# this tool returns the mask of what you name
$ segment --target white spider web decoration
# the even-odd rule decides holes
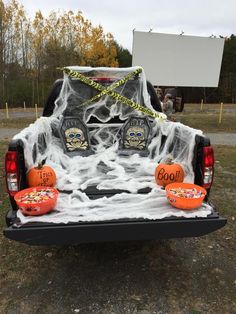
[[[60,95],[57,100],[54,112],[51,117],[41,117],[13,138],[23,140],[25,161],[28,170],[47,157],[47,163],[55,170],[57,177],[56,187],[61,191],[56,208],[53,212],[47,215],[36,217],[24,216],[19,210],[17,214],[22,224],[35,221],[59,223],[86,221],[98,221],[118,219],[160,219],[171,216],[182,217],[205,217],[211,213],[212,208],[205,203],[197,210],[187,211],[177,210],[169,205],[165,196],[165,191],[155,183],[154,173],[156,166],[170,153],[174,158],[174,162],[181,164],[185,172],[185,182],[194,182],[194,173],[192,165],[196,135],[202,135],[201,131],[190,128],[182,124],[168,121],[160,122],[151,118],[150,122],[152,127],[150,143],[148,147],[149,154],[146,158],[134,153],[129,156],[119,156],[120,129],[125,121],[132,116],[143,116],[141,112],[136,112],[131,108],[113,100],[108,95],[84,108],[81,104],[90,98],[89,89],[80,92],[77,87],[82,85],[65,75]],[[70,157],[64,154],[62,144],[57,132],[61,117],[72,114],[79,116],[86,124],[92,116],[97,119],[97,123],[88,124],[91,143],[94,154],[86,157],[78,156]],[[146,79],[143,71],[139,79],[139,88],[132,82],[119,88],[119,92],[137,102],[141,100],[146,107],[152,109],[146,85]],[[87,68],[73,67],[83,73],[92,73],[97,76],[111,76],[117,80],[136,68],[123,69]],[[92,187],[104,192],[104,197],[96,199],[90,199],[85,190]],[[118,190],[124,191],[108,197],[105,191]],[[117,116],[121,120],[121,124],[113,124],[108,121]],[[145,195],[137,192],[148,187],[151,191]]]

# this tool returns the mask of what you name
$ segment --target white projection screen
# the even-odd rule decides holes
[[[224,44],[224,38],[218,38],[202,37],[179,35],[133,31],[133,52],[132,66],[141,66],[144,68],[147,78],[153,85],[164,86],[181,86],[204,87],[218,87]]]

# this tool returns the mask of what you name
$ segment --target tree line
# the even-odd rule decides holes
[[[105,33],[101,25],[93,26],[91,22],[83,16],[81,11],[75,12],[71,11],[65,12],[52,11],[46,18],[39,10],[32,19],[28,17],[24,7],[16,0],[10,0],[7,4],[0,0],[0,108],[4,107],[6,102],[11,106],[23,106],[24,101],[27,106],[43,105],[53,82],[58,78],[62,77],[62,72],[56,68],[70,65],[120,67],[132,66],[132,57],[129,51],[118,44],[111,33]],[[185,101],[197,102],[202,99],[206,102],[236,102],[236,36],[232,35],[226,38],[219,84],[219,88],[184,88]]]
[[[25,100],[27,106],[32,106],[36,103],[40,105],[44,103],[52,83],[58,78],[62,76],[62,72],[56,68],[68,65],[80,65],[116,67],[121,66],[125,66],[131,63],[130,56],[126,57],[128,51],[118,44],[111,33],[105,33],[101,25],[93,26],[91,22],[84,18],[81,11],[75,12],[71,11],[65,12],[60,12],[52,11],[47,18],[38,10],[32,20],[28,17],[24,8],[17,0],[12,0],[6,4],[0,0],[0,104],[2,108],[7,101],[10,106],[21,106]]]

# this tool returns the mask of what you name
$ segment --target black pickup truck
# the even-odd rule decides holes
[[[61,151],[66,148],[60,143],[64,140],[60,133],[62,128],[61,123],[54,123],[65,117],[72,119],[79,116],[83,120],[81,128],[86,128],[86,132],[91,133],[89,153],[79,157],[68,154],[61,159],[65,161],[58,173],[58,179],[62,175],[62,171],[66,171],[66,162],[73,158],[90,158],[97,153],[92,151],[97,139],[94,132],[100,129],[102,125],[108,125],[110,130],[116,130],[113,134],[117,134],[130,117],[138,113],[133,108],[124,109],[127,105],[116,102],[108,94],[101,96],[106,105],[101,104],[99,98],[92,102],[90,99],[96,98],[97,90],[86,83],[66,75],[66,78],[56,81],[54,84],[44,108],[41,120],[45,123],[54,115],[55,119],[48,124],[50,130],[42,129],[34,138],[37,127],[37,121],[31,127],[33,131],[24,130],[9,143],[5,164],[7,190],[8,190],[11,206],[6,215],[6,227],[3,232],[7,238],[33,245],[64,245],[80,243],[170,238],[189,237],[201,236],[214,231],[226,225],[226,219],[219,216],[214,205],[210,201],[209,196],[214,170],[214,154],[209,139],[199,133],[194,136],[194,145],[191,153],[190,164],[194,177],[193,182],[204,187],[207,191],[207,195],[204,201],[211,208],[211,212],[205,217],[186,217],[179,215],[168,215],[163,218],[155,219],[137,216],[132,218],[128,214],[118,218],[94,219],[62,222],[54,221],[30,221],[22,223],[18,214],[18,209],[13,197],[18,191],[27,188],[26,174],[29,169],[37,160],[38,156],[50,157],[48,152],[49,146],[54,145]],[[158,147],[160,153],[168,146],[168,151],[177,152],[184,145],[184,149],[188,149],[188,143],[183,143],[180,130],[185,127],[189,133],[190,128],[171,122],[171,129],[175,128],[175,135],[170,143],[168,132],[161,134],[154,126],[153,118],[148,119],[148,126],[152,133],[153,138],[159,136],[160,142]],[[128,195],[133,193],[120,187],[114,188],[97,188],[96,184],[89,184],[80,191],[88,197],[88,201],[103,199],[108,200],[116,195]],[[127,99],[134,99],[145,106],[145,93],[141,90],[140,77],[136,76],[115,90]],[[82,69],[83,74],[103,88],[107,88],[113,84],[116,72],[108,70],[107,75],[100,71]],[[145,81],[152,109],[156,112],[161,112],[161,107],[153,87],[150,83]],[[91,105],[100,106],[98,111],[92,110],[86,110],[86,115],[79,104],[89,101]],[[67,191],[59,183],[57,187],[65,195],[76,189],[70,181]],[[150,187],[142,187],[135,193],[144,196],[150,192]],[[141,150],[148,150],[152,145],[140,144]],[[132,149],[127,153],[127,158],[131,158],[136,152]],[[29,141],[30,137],[36,139],[34,144]],[[68,88],[72,86],[73,92],[68,93]],[[144,153],[144,157],[141,156],[137,158],[148,158]],[[138,119],[142,119],[143,115],[138,115]],[[114,203],[114,211],[118,204]],[[120,145],[117,151],[121,150]],[[91,108],[88,104],[87,108]],[[113,114],[109,113],[113,110]]]

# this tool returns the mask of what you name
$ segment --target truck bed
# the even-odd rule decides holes
[[[16,207],[14,206],[7,214],[6,218],[8,227],[4,229],[4,234],[7,238],[32,245],[64,245],[94,242],[117,241],[142,240],[160,239],[202,236],[223,227],[227,221],[225,218],[220,217],[215,208],[206,198],[205,202],[210,204],[213,209],[212,213],[206,217],[193,218],[175,217],[170,217],[162,219],[151,220],[145,219],[126,219],[99,221],[80,222],[68,223],[54,223],[32,222],[24,224],[18,224],[16,216]],[[110,194],[115,194],[119,191],[107,191],[104,195],[104,191],[94,190],[93,188],[87,190],[86,193],[91,199],[101,198]],[[209,139],[202,137],[197,137],[196,140],[200,145],[208,144]],[[199,166],[197,162],[193,161],[194,167],[197,173],[201,173],[197,170]],[[19,147],[17,141],[12,143],[11,149],[16,150],[15,146]],[[151,190],[149,188],[138,192],[146,194]],[[198,178],[196,175],[195,182],[198,183]],[[123,192],[120,189],[119,193]]]

